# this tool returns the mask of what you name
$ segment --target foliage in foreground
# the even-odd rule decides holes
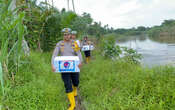
[[[163,67],[156,67],[151,69],[147,68],[143,68],[137,65],[128,62],[120,61],[113,62],[113,61],[105,59],[97,54],[96,55],[95,60],[91,61],[88,65],[84,65],[81,72],[80,83],[80,92],[83,99],[83,104],[87,110],[153,110],[157,109],[162,110],[172,110],[175,106],[175,81],[175,69],[169,66]],[[56,110],[54,109],[62,110],[66,110],[68,105],[67,97],[65,93],[64,87],[59,74],[52,74],[50,66],[50,61],[51,53],[46,53],[42,54],[40,53],[32,52],[30,57],[24,59],[29,62],[21,67],[18,74],[16,74],[15,81],[10,81],[6,89],[7,90],[6,94],[1,103],[3,103],[3,107],[15,110],[23,110],[27,109],[34,110]]]
[[[0,63],[2,63],[2,67],[3,67],[2,71],[0,71],[0,79],[1,83],[0,83],[2,87],[3,93],[5,92],[4,87],[5,77],[7,80],[7,75],[9,78],[12,74],[11,73],[18,71],[18,67],[19,67],[21,62],[20,60],[22,52],[22,44],[23,36],[26,34],[25,25],[23,25],[24,13],[22,12],[17,13],[18,10],[11,11],[13,10],[10,9],[11,4],[11,0],[7,1],[3,0],[1,1],[0,2]],[[9,73],[11,74],[8,74]]]
[[[161,67],[155,67],[151,69],[149,68],[144,68],[137,65],[133,65],[132,63],[120,61],[112,62],[114,61],[105,60],[101,57],[99,55],[96,60],[87,65],[83,67],[82,71],[80,87],[81,93],[83,97],[84,101],[83,103],[87,110],[173,110],[175,107],[175,68],[167,66]]]
[[[64,86],[61,80],[60,75],[61,74],[55,74],[51,71],[50,60],[51,54],[49,53],[36,53],[32,52],[30,57],[28,58],[22,59],[29,63],[26,63],[26,64],[20,67],[19,71],[16,75],[14,81],[12,80],[8,82],[8,86],[6,88],[6,93],[2,100],[3,107],[4,109],[17,110],[56,110],[54,109],[62,110],[66,110],[68,105],[67,97],[65,93]]]

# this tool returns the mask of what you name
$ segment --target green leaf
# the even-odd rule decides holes
[[[0,61],[0,75],[1,87],[4,95],[4,86],[3,75],[2,66]]]

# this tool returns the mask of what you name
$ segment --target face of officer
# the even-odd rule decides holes
[[[86,37],[84,37],[84,40],[88,40],[88,38]]]
[[[74,34],[73,33],[71,37],[74,41],[76,39],[76,35]]]
[[[64,33],[64,39],[65,41],[69,41],[71,37],[71,35],[67,33]]]

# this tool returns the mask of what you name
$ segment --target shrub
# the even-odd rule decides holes
[[[110,36],[106,36],[101,42],[101,43],[100,47],[101,45],[102,54],[104,57],[109,58],[115,60],[121,58],[123,58],[125,61],[137,64],[139,64],[141,58],[142,58],[141,54],[139,54],[133,49],[125,47],[121,47],[117,45],[116,46],[115,37],[112,35],[108,35]]]

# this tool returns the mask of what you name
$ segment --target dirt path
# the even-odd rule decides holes
[[[83,104],[83,101],[79,91],[78,89],[78,96],[75,98],[76,102],[76,109],[74,110],[86,110]]]

